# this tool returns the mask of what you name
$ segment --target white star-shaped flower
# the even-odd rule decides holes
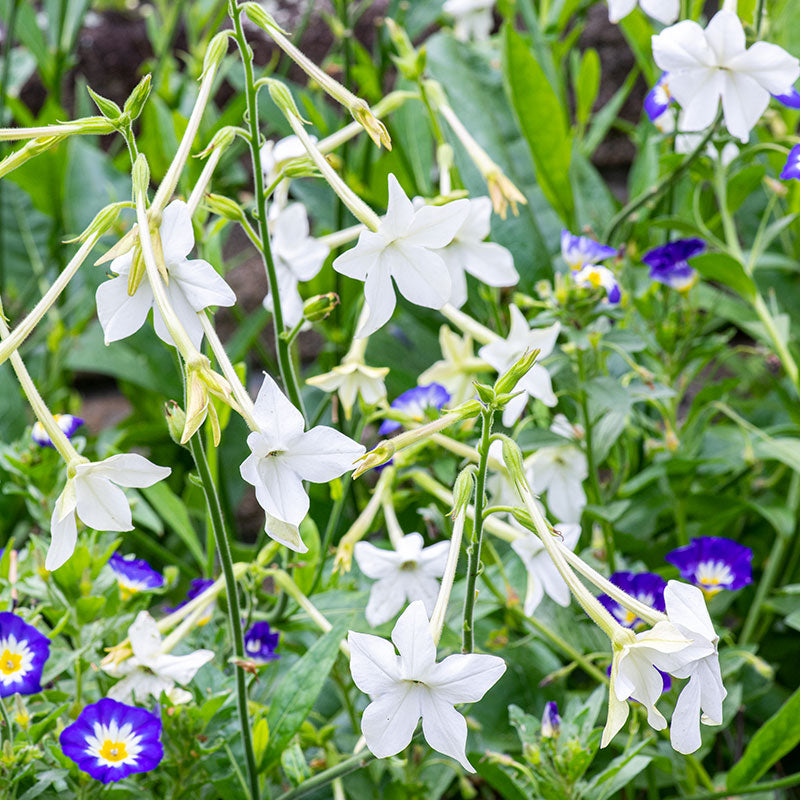
[[[186,685],[192,680],[199,669],[214,658],[214,651],[204,649],[180,656],[163,653],[161,649],[162,640],[156,622],[148,612],[143,610],[138,615],[128,630],[133,655],[125,660],[103,667],[108,674],[121,678],[108,692],[108,697],[121,702],[130,703],[135,699],[143,703],[150,695],[158,701],[163,690],[172,703],[186,703],[192,698],[191,693],[176,687],[175,684]]]
[[[391,634],[392,642],[377,636],[350,631],[348,639],[351,651],[350,666],[353,679],[357,686],[372,699],[362,715],[362,731],[368,748],[379,759],[398,753],[408,746],[421,716],[424,737],[432,748],[457,760],[469,772],[475,771],[466,757],[467,724],[463,716],[455,710],[454,704],[478,702],[506,670],[504,660],[496,656],[480,654],[450,655],[441,662],[436,663],[436,650],[423,602],[412,602],[398,620]]]
[[[747,49],[744,29],[737,15],[731,11],[721,10],[712,19],[704,30],[698,23],[688,20],[682,21],[654,36],[652,43],[654,60],[659,67],[669,74],[669,90],[684,109],[678,125],[681,131],[703,130],[713,123],[721,100],[727,130],[734,136],[746,142],[752,129],[768,106],[771,94],[783,94],[789,92],[800,74],[800,62],[777,45],[759,41]]]
[[[569,605],[571,596],[570,591],[544,547],[538,536],[530,532],[521,538],[515,539],[511,544],[512,548],[522,560],[525,565],[527,573],[527,588],[523,612],[530,617],[539,605],[545,594],[560,606],[565,607]],[[581,531],[580,525],[568,524],[555,525],[555,529],[562,537],[562,544],[570,550],[575,550]]]
[[[676,21],[680,12],[680,0],[608,0],[609,14],[609,22],[617,23],[632,12],[638,3],[647,15],[666,25],[670,25]]]
[[[488,286],[501,287],[513,286],[520,280],[510,250],[496,243],[483,241],[490,235],[492,206],[488,196],[467,200],[469,207],[468,213],[450,244],[437,252],[444,259],[450,274],[452,288],[449,302],[458,309],[467,301],[467,289],[466,272]]]
[[[295,135],[290,135],[277,141],[267,140],[260,150],[260,159],[264,177],[265,189],[274,183],[283,167],[290,161],[308,157],[308,153],[300,139]],[[280,182],[273,191],[271,209],[282,209],[288,202],[290,179],[285,179]],[[311,141],[316,144],[318,140],[316,136],[310,136]]]
[[[393,280],[401,294],[416,305],[438,309],[449,301],[452,290],[452,283],[448,269],[438,250],[449,244],[461,226],[469,211],[468,200],[462,199],[439,206],[428,205],[416,210],[394,176],[390,173],[388,208],[376,231],[362,231],[355,247],[335,259],[333,268],[346,276],[365,282],[364,290],[369,315],[357,334],[361,338],[374,333],[391,318],[396,302]]]
[[[443,11],[455,17],[454,36],[461,41],[486,41],[489,37],[494,23],[493,14],[494,0],[445,0]]]
[[[438,542],[424,549],[422,536],[418,533],[410,533],[403,537],[396,550],[381,549],[367,542],[358,542],[354,549],[355,558],[361,571],[368,577],[374,579],[365,613],[367,621],[371,626],[377,626],[393,618],[407,603],[417,600],[422,601],[428,615],[432,614],[439,589],[438,579],[443,575],[449,548],[449,541]]]
[[[490,369],[489,365],[482,359],[475,356],[472,337],[467,333],[460,337],[446,325],[442,325],[439,334],[439,343],[443,358],[432,365],[421,374],[418,379],[419,385],[427,385],[435,383],[444,386],[450,395],[452,405],[458,405],[476,396],[473,384],[478,373]]]
[[[582,485],[583,481],[588,477],[588,467],[586,455],[580,448],[574,445],[567,444],[541,447],[526,460],[526,466],[533,491],[538,494],[546,494],[547,505],[553,515],[563,523],[578,523],[587,501]]]
[[[722,702],[727,694],[722,682],[717,649],[719,639],[711,621],[702,592],[699,588],[670,579],[665,590],[664,597],[668,618],[682,634],[692,642],[692,646],[683,653],[685,659],[692,658],[680,668],[669,671],[675,678],[689,678],[688,683],[683,688],[676,704],[670,727],[670,737],[673,748],[686,755],[695,751],[701,746],[700,721],[708,725],[720,725],[722,721]]]
[[[298,552],[306,552],[307,548],[300,537],[298,527],[307,514],[309,507],[309,497],[303,485],[303,479],[317,484],[331,481],[353,467],[353,462],[365,452],[364,447],[333,428],[319,425],[304,433],[304,416],[282,393],[273,379],[266,374],[254,406],[254,417],[259,429],[249,434],[247,441],[251,453],[242,464],[240,470],[243,479],[255,487],[257,500],[266,513],[266,532],[275,540]]]
[[[560,323],[556,322],[547,327],[531,329],[523,314],[516,305],[510,305],[511,325],[507,339],[500,339],[483,346],[479,352],[479,356],[493,367],[498,373],[502,374],[521,358],[526,352],[536,349],[540,350],[538,362],[547,357],[552,351],[560,331]],[[536,398],[551,407],[556,405],[557,399],[553,393],[550,375],[546,368],[537,362],[518,383],[514,391],[522,392],[507,404],[504,410],[502,421],[506,427],[511,427],[522,414],[529,397]]]
[[[330,372],[308,378],[306,383],[326,392],[337,392],[345,412],[346,419],[350,419],[357,397],[360,396],[366,406],[373,406],[386,396],[386,390],[384,380],[389,371],[389,367],[372,367],[367,365],[360,360],[350,360],[346,359],[339,365],[334,367]]]
[[[165,289],[174,311],[196,348],[201,346],[203,331],[196,313],[210,306],[232,306],[236,300],[235,294],[211,264],[203,260],[186,258],[194,246],[194,235],[188,206],[183,201],[175,200],[167,206],[163,213],[159,234],[168,278]],[[106,344],[126,338],[139,330],[144,323],[151,308],[153,309],[153,322],[156,333],[167,344],[174,345],[158,307],[154,303],[153,292],[145,275],[132,295],[128,295],[128,284],[134,250],[111,261],[110,270],[118,276],[100,284],[96,293],[98,319],[104,331]]]
[[[88,527],[101,531],[125,531],[133,529],[131,510],[124,492],[120,487],[147,488],[171,474],[171,468],[156,466],[139,454],[118,454],[99,462],[84,462],[70,467],[67,482],[55,505],[51,520],[51,542],[45,561],[45,569],[52,571],[64,564],[74,551],[77,539],[77,527],[76,516]]]

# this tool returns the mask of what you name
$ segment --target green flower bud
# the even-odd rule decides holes
[[[212,193],[207,193],[204,199],[205,206],[212,212],[223,218],[233,221],[243,221],[245,218],[244,210],[233,200],[225,196]]]
[[[140,192],[146,195],[149,186],[150,174],[148,163],[146,158],[143,153],[140,153],[137,158],[133,166],[132,177],[134,192],[137,196]]]
[[[124,113],[128,114],[131,120],[138,118],[151,91],[151,84],[152,76],[149,72],[137,85],[130,94],[125,103],[123,109]]]
[[[249,19],[256,25],[268,32],[271,30],[276,30],[287,35],[288,32],[282,30],[277,24],[272,16],[258,3],[252,2],[244,5],[244,10]]]
[[[229,30],[224,30],[213,37],[208,46],[204,60],[202,74],[204,78],[209,71],[216,71],[228,51],[228,39],[233,36],[233,32]]]
[[[502,375],[496,380],[494,388],[497,394],[504,394],[512,392],[515,388],[519,380],[524,377],[534,364],[541,350],[537,350],[528,351]]]
[[[525,475],[524,461],[521,449],[510,437],[500,434],[497,438],[501,439],[503,459],[510,478],[517,487],[523,486],[527,483]]]
[[[453,494],[453,505],[449,515],[455,517],[466,509],[470,502],[474,494],[475,486],[475,475],[477,471],[477,467],[473,464],[464,468],[459,474],[454,485]]]
[[[95,104],[103,115],[110,120],[117,120],[122,115],[122,111],[118,105],[113,101],[95,92],[92,88],[87,86],[87,91]]]
[[[129,208],[133,205],[127,201],[122,201],[107,205],[97,213],[93,219],[84,231],[76,237],[65,240],[65,243],[72,243],[80,241],[86,241],[91,235],[102,234],[114,225],[122,208]]]
[[[339,297],[336,293],[331,292],[324,294],[315,296],[306,301],[303,308],[303,316],[309,322],[314,323],[326,319],[332,311],[340,302]]]
[[[225,126],[218,131],[204,150],[197,154],[200,157],[206,157],[214,150],[218,148],[226,148],[232,144],[236,136],[237,130],[236,126]]]
[[[494,403],[495,399],[495,393],[493,388],[485,384],[482,384],[477,381],[473,383],[479,398],[483,404],[488,405]]]
[[[179,444],[184,430],[186,417],[185,413],[181,407],[174,401],[170,401],[165,404],[164,411],[169,434],[171,439],[177,444]]]
[[[289,88],[282,82],[271,78],[261,79],[267,86],[271,97],[280,110],[285,114],[290,115],[307,122],[302,116],[299,111]]]

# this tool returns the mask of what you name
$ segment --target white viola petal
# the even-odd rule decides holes
[[[409,680],[418,680],[425,676],[426,672],[435,661],[436,649],[429,627],[429,619],[421,601],[414,601],[406,609],[396,623],[392,631],[391,637],[402,659],[403,677]]]
[[[502,658],[490,654],[452,654],[431,669],[425,681],[438,698],[450,704],[478,702],[506,671],[506,664]]]
[[[77,466],[77,475],[91,474],[93,476],[108,479],[121,486],[136,488],[145,488],[153,485],[171,474],[171,468],[158,466],[139,454],[117,454],[101,461]]]
[[[640,4],[644,12],[649,16],[655,19],[665,25],[671,25],[677,20],[680,13],[680,0],[640,0]]]
[[[142,281],[134,294],[128,295],[128,277],[125,275],[102,282],[96,292],[96,299],[98,319],[104,332],[104,339],[106,344],[124,339],[136,332],[142,327],[153,304],[153,295],[146,277]]]
[[[727,65],[729,69],[735,72],[745,73],[757,81],[764,89],[773,94],[782,94],[790,90],[800,75],[800,61],[777,45],[765,42],[756,42],[746,51],[731,58]]]
[[[194,246],[194,235],[188,205],[183,201],[174,199],[164,210],[162,217],[162,222],[159,230],[161,238],[165,262],[168,267],[181,261],[187,256]]]
[[[467,726],[464,717],[450,704],[439,697],[438,692],[426,691],[421,693],[420,698],[423,732],[426,740],[433,749],[455,759],[470,773],[476,772],[466,757]]]
[[[366,230],[361,232],[355,246],[335,259],[332,266],[338,272],[348,277],[359,280],[364,281],[375,266],[387,244],[387,238],[375,232]]]
[[[394,311],[396,303],[395,291],[388,268],[381,256],[381,263],[370,272],[365,281],[365,299],[369,315],[355,336],[361,338],[367,337],[382,327],[391,317]]]
[[[404,238],[404,245],[436,249],[444,247],[450,243],[453,239],[469,213],[469,201],[465,199],[459,199],[440,206],[425,205],[415,213],[413,220],[407,234]]]
[[[235,304],[236,297],[233,291],[222,277],[209,262],[197,259],[183,261],[170,268],[170,279],[178,282],[185,297],[194,311],[198,312],[210,306],[231,306]]]
[[[450,297],[452,285],[448,269],[440,256],[425,248],[404,244],[392,245],[384,251],[382,258],[402,295],[411,302],[424,307],[438,309],[447,303]]]
[[[278,456],[262,458],[258,461],[257,470],[259,481],[256,487],[256,496],[259,503],[267,513],[291,525],[299,525],[306,516],[309,506],[309,498],[298,475],[281,463],[282,459]]]
[[[124,531],[133,529],[130,506],[123,491],[107,479],[89,474],[76,479],[75,484],[77,503],[76,513],[84,524],[99,531]]]
[[[378,580],[372,585],[367,605],[365,611],[365,618],[371,627],[376,627],[392,619],[402,610],[407,598],[405,593],[398,584],[398,575]]]
[[[45,569],[52,571],[56,570],[68,560],[74,552],[77,540],[77,528],[73,504],[72,510],[64,511],[57,502],[51,517],[51,540],[45,560]]]
[[[756,124],[769,104],[770,94],[753,78],[744,74],[729,71],[725,76],[725,83],[722,95],[722,103],[726,127],[731,134],[744,142],[748,141],[751,130]]]
[[[361,572],[369,578],[378,579],[393,575],[398,571],[403,558],[394,551],[376,547],[368,542],[357,542],[354,548],[354,556]]]
[[[141,610],[128,630],[128,635],[134,656],[141,665],[150,666],[160,653],[162,638],[155,620],[146,610]]]
[[[359,689],[371,697],[390,692],[394,686],[400,682],[399,660],[391,643],[382,637],[349,631],[348,642],[350,649],[350,670],[354,682]]]
[[[698,587],[676,580],[669,580],[664,591],[664,600],[667,613],[671,621],[699,634],[709,641],[713,641],[716,637],[716,633],[709,615],[703,593]]]
[[[683,688],[676,703],[670,726],[670,742],[674,750],[683,754],[689,754],[695,752],[701,746],[700,721],[700,681],[694,675]]]
[[[186,655],[179,655],[163,654],[158,657],[154,667],[158,675],[183,685],[189,683],[201,667],[212,660],[215,654],[212,650],[201,649]]]
[[[609,22],[616,24],[633,11],[636,5],[636,0],[608,0]]]
[[[285,440],[303,433],[304,425],[304,419],[302,414],[281,391],[272,377],[265,373],[263,381],[254,405],[254,417],[263,431],[273,434],[274,441]],[[280,439],[276,434],[280,431]]]
[[[396,754],[404,749],[410,743],[421,714],[420,707],[420,688],[409,682],[396,684],[396,688],[381,695],[367,706],[362,716],[361,727],[368,748],[378,758],[385,758]]]
[[[380,226],[380,233],[392,238],[404,237],[407,233],[415,215],[413,204],[400,185],[394,174],[390,173],[388,177],[388,202],[386,215],[382,218]]]
[[[329,482],[355,467],[354,462],[366,452],[366,448],[335,429],[325,426],[317,426],[299,435],[289,443],[286,453],[282,454],[281,461],[292,469],[303,479],[315,483]]]

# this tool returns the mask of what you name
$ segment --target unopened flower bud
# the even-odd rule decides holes
[[[426,61],[425,49],[418,50],[413,47],[412,43],[405,30],[398,25],[392,18],[386,18],[385,23],[398,55],[391,57],[403,77],[411,81],[415,81],[423,75]]]
[[[226,148],[232,144],[236,136],[237,128],[233,126],[225,126],[218,131],[204,150],[197,154],[200,157],[205,157],[218,148]]]
[[[558,711],[557,702],[551,701],[546,703],[542,720],[541,734],[543,738],[555,738],[559,735],[560,731],[561,720]]]
[[[131,120],[137,119],[143,110],[144,104],[148,98],[151,90],[151,84],[152,76],[149,72],[137,85],[129,95],[123,107],[123,112],[129,115]]]
[[[336,293],[330,292],[329,293],[318,295],[309,299],[304,303],[303,310],[303,317],[309,322],[314,323],[326,319],[339,302],[339,297]]]
[[[132,204],[128,201],[120,201],[106,206],[99,211],[83,232],[76,237],[65,240],[65,243],[83,242],[93,235],[101,235],[115,224],[120,212],[124,208],[130,208]]]
[[[540,352],[539,348],[525,352],[523,356],[516,362],[502,375],[495,381],[494,390],[497,394],[506,394],[511,392],[516,388],[517,384],[528,372],[534,364]]]
[[[146,194],[149,186],[150,175],[149,166],[146,157],[141,152],[134,163],[132,173],[132,179],[134,192],[137,196],[140,193]]]
[[[453,505],[450,511],[450,516],[455,517],[466,509],[474,495],[476,466],[474,465],[468,465],[458,474],[453,491]]]
[[[224,30],[214,36],[210,42],[206,51],[203,65],[202,74],[205,77],[209,70],[214,71],[219,67],[228,50],[228,39],[233,36],[233,32],[229,30]]]
[[[272,16],[258,3],[252,2],[244,5],[244,10],[248,18],[256,25],[269,32],[271,28],[283,33],[288,33],[279,27]]]
[[[206,193],[204,200],[205,206],[213,213],[219,216],[232,221],[243,221],[245,218],[244,210],[233,200],[225,196],[213,193]]]
[[[523,454],[517,443],[513,441],[509,436],[501,435],[503,461],[511,479],[517,487],[526,486],[526,481]]]
[[[87,91],[95,104],[103,115],[110,120],[117,120],[122,115],[122,111],[118,105],[113,101],[95,92],[92,88],[87,86]]]
[[[353,480],[365,472],[389,461],[395,453],[395,447],[391,441],[383,441],[371,451],[361,457],[360,462],[352,474]]]
[[[267,86],[271,97],[280,110],[285,114],[289,114],[305,122],[307,122],[302,116],[299,111],[289,88],[282,82],[271,78],[267,78],[262,80]]]
[[[495,400],[495,393],[493,387],[474,381],[473,385],[482,403],[486,405],[492,404]]]
[[[169,401],[165,406],[164,411],[170,438],[177,444],[179,444],[185,427],[186,415],[182,408],[174,401]]]

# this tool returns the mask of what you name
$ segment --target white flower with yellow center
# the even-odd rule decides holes
[[[0,698],[18,694],[35,694],[41,690],[40,681],[44,665],[49,655],[49,639],[32,626],[27,624],[22,618],[11,612],[0,612]]]

